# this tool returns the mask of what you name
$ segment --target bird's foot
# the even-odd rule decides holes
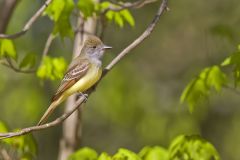
[[[81,92],[77,92],[79,93],[78,98],[83,97],[84,97],[84,104],[88,99],[88,94],[84,94]]]

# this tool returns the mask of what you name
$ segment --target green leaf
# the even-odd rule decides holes
[[[28,160],[36,158],[37,150],[37,146],[36,142],[34,138],[31,134],[27,134],[29,135],[20,136],[12,138],[11,144],[10,145],[15,147],[18,151],[20,157],[23,158],[30,159]]]
[[[65,75],[63,75],[65,71],[67,66],[65,61],[63,57],[62,59],[61,57],[59,58],[54,58],[52,62],[53,64],[53,69],[54,67],[53,73],[56,78],[60,79]]]
[[[36,55],[32,53],[27,53],[29,54],[26,54],[24,58],[22,60],[19,66],[21,68],[26,68],[24,67],[32,68],[36,63]]]
[[[126,22],[130,24],[129,25],[133,27],[134,25],[135,27],[135,21],[132,15],[129,11],[130,10],[125,9],[124,10],[118,11],[110,11],[112,10],[107,11],[105,15],[108,21],[110,21],[110,22],[114,20],[114,21],[118,26],[122,28],[124,25],[125,20]],[[104,8],[104,9],[108,7],[109,7],[110,3],[101,3],[100,8]],[[110,4],[113,5],[114,7],[114,4]]]
[[[0,121],[0,132],[3,133],[8,132],[8,128],[5,124],[4,122]],[[11,143],[12,140],[10,139],[2,139],[4,140],[0,140],[0,146],[2,143],[1,142],[8,144]]]
[[[125,159],[130,160],[141,160],[141,159],[138,155],[131,151],[126,149],[121,148],[121,149],[118,150],[118,151],[113,157],[114,160],[127,160]]]
[[[54,80],[54,76],[52,74],[53,66],[52,68],[51,58],[47,56],[43,58],[43,62],[42,63],[38,69],[37,72],[37,76],[40,78],[44,79],[48,78],[52,80]]]
[[[240,51],[237,51],[235,52],[230,56],[225,59],[222,63],[221,66],[224,66],[233,67],[233,71],[235,86],[237,86],[240,81]]]
[[[86,147],[81,149],[80,149],[74,153],[69,156],[68,159],[69,160],[96,160],[98,155],[96,151],[90,148]]]
[[[139,155],[141,159],[145,160],[145,158],[151,150],[153,148],[149,146],[147,146],[142,149],[141,150],[138,154]]]
[[[97,160],[111,160],[111,157],[106,153],[105,152],[101,153],[101,154],[98,158]]]
[[[112,21],[115,14],[116,13],[112,11],[108,11],[106,14],[106,18],[110,21]]]
[[[219,155],[214,146],[205,140],[198,136],[188,136],[183,135],[179,136],[174,140],[172,142],[169,149],[169,159],[174,159],[179,160],[177,159],[186,160],[220,160]]]
[[[4,39],[0,40],[0,57],[3,57],[4,56],[13,58],[15,60],[17,59],[17,55],[14,45],[12,41],[8,39]]]
[[[0,123],[0,131],[1,133],[6,132],[8,131],[7,127],[1,120]]]
[[[37,76],[42,79],[49,79],[51,80],[60,79],[62,78],[67,66],[66,62],[65,62],[64,58],[61,57],[57,58],[52,58],[48,56],[45,56],[42,63],[40,66],[37,71]]]
[[[231,57],[227,57],[221,64],[221,66],[227,66],[231,64]]]
[[[207,84],[209,87],[213,87],[217,92],[220,92],[223,85],[225,85],[227,81],[226,75],[222,72],[218,66],[214,66],[210,68],[207,79]]]
[[[74,8],[74,1],[72,0],[53,0],[53,1],[47,8],[44,14],[44,15],[48,15],[54,22],[54,26],[53,33],[55,35],[60,34],[60,35],[62,38],[67,37],[73,37],[73,30],[70,21],[70,16]]]
[[[63,11],[65,6],[65,1],[61,0],[53,0],[51,4],[48,6],[43,14],[44,15],[48,15],[50,18],[51,19],[56,22],[57,22]]]
[[[79,9],[83,14],[84,18],[87,18],[92,16],[95,10],[95,8],[93,0],[78,0],[77,6]]]
[[[206,68],[194,79],[187,85],[181,95],[180,100],[181,103],[186,102],[188,103],[190,112],[192,112],[196,105],[198,103],[204,99],[208,98],[211,89],[215,89],[215,91],[220,92],[222,87],[223,86],[227,83],[227,79],[225,74],[220,70],[219,66],[215,66],[207,68]]]
[[[131,25],[129,26],[133,26],[131,27],[135,26],[135,22],[133,17],[129,11],[130,10],[125,9],[125,10],[120,11],[120,13],[125,20]]]
[[[161,147],[156,146],[154,147],[145,147],[140,151],[139,156],[140,156],[142,160],[168,160],[168,151],[165,149]]]
[[[100,3],[97,3],[95,6],[95,10],[99,12],[101,12],[108,8],[111,4],[110,2],[106,1]]]
[[[119,27],[121,27],[122,28],[124,24],[123,18],[120,13],[116,12],[114,15],[114,19],[115,23],[119,25]]]
[[[205,80],[199,79],[198,78],[193,80],[185,87],[185,88],[181,95],[180,100],[181,103],[186,102],[188,103],[189,108],[190,112],[193,112],[194,109],[197,103],[198,103],[208,96],[208,89],[205,84],[204,81]]]

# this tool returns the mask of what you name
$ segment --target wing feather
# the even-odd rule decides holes
[[[64,91],[68,89],[72,86],[87,73],[88,70],[90,65],[89,61],[85,59],[83,59],[82,58],[81,63],[74,65],[68,69],[57,91],[53,97],[52,100],[53,101],[57,100],[62,94]]]

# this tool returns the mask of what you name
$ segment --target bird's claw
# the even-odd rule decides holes
[[[79,98],[82,97],[84,97],[84,104],[88,99],[88,94],[84,94],[81,92],[79,92]]]

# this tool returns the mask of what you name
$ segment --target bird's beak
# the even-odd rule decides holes
[[[104,44],[103,49],[111,49],[113,47],[105,45]]]

